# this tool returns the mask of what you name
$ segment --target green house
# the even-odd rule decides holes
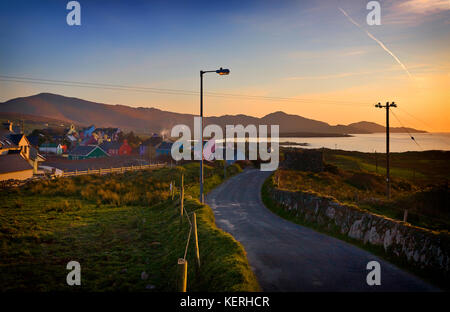
[[[79,146],[75,147],[72,151],[69,152],[69,154],[68,158],[74,160],[84,159],[97,158],[109,156],[103,149],[96,145],[87,145],[85,146]]]

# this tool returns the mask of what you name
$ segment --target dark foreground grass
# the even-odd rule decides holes
[[[374,213],[379,214],[398,220],[403,220],[405,210],[408,210],[407,221],[414,225],[438,231],[450,231],[450,194],[447,183],[425,184],[414,183],[410,180],[403,179],[396,177],[391,179],[391,199],[387,200],[385,195],[386,189],[385,176],[362,170],[343,169],[326,163],[325,171],[318,173],[280,168],[277,172],[277,180],[281,188],[292,191],[312,191],[323,196],[331,196],[341,202],[358,206]]]
[[[397,257],[387,253],[382,246],[375,246],[370,244],[366,244],[341,233],[337,227],[333,228],[323,227],[314,222],[310,222],[296,215],[295,212],[286,210],[274,200],[270,197],[270,190],[274,188],[273,175],[271,175],[264,183],[261,190],[262,200],[266,207],[279,216],[296,224],[314,229],[316,231],[336,238],[354,245],[390,262],[418,276],[424,280],[441,288],[446,290],[450,290],[450,282],[438,273],[426,270],[420,270],[412,266],[408,263],[406,258]]]
[[[183,257],[189,230],[187,218],[180,226],[180,210],[177,194],[172,201],[169,192],[169,183],[174,180],[178,183],[181,170],[185,175],[186,193],[185,206],[190,216],[195,210],[197,216],[201,269],[196,271],[192,237],[187,255],[188,264],[188,291],[255,291],[260,289],[256,279],[248,264],[244,248],[234,238],[216,227],[212,210],[197,200],[198,190],[194,185],[197,180],[198,164],[187,164],[182,168],[164,168],[152,171],[138,171],[129,173],[100,176],[85,176],[37,182],[22,189],[1,190],[0,199],[0,291],[16,290],[23,291],[176,291],[176,279],[177,259]],[[66,282],[66,264],[73,260],[81,263],[81,286],[68,286]],[[206,192],[222,182],[223,169],[206,166]],[[229,166],[228,177],[242,170],[238,166]]]

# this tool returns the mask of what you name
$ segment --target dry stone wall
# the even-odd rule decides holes
[[[319,196],[313,193],[303,192],[295,192],[271,188],[269,192],[273,200],[305,221],[313,223],[326,230],[336,231],[367,244],[383,247],[388,254],[404,259],[412,265],[421,269],[426,269],[450,277],[450,237],[448,233],[435,232],[427,229],[416,227],[406,223],[371,213],[354,206],[339,203],[332,198]]]

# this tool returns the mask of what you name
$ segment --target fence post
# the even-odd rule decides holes
[[[175,185],[174,181],[171,181],[171,195],[172,201],[174,200],[175,190]]]
[[[99,168],[99,175],[101,175],[101,168]]]
[[[76,168],[75,170],[75,176],[79,175],[78,174],[78,170]]]
[[[198,238],[197,227],[196,214],[194,211],[193,216],[193,223],[194,233],[195,243],[195,247],[197,262],[197,267],[199,270],[200,266],[200,258],[199,251]]]
[[[180,224],[181,224],[183,219],[184,203],[184,174],[182,174],[181,177],[180,194],[180,205],[181,209],[180,214]]]
[[[408,209],[405,209],[404,211],[403,222],[407,222],[408,213]]]
[[[179,258],[178,261],[178,271],[177,288],[178,292],[186,292],[187,280],[187,260],[183,259],[184,258]]]

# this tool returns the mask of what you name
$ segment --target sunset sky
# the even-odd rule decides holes
[[[205,75],[205,90],[210,92],[271,97],[296,98],[296,101],[238,97],[205,97],[205,115],[242,114],[262,116],[275,111],[282,111],[335,124],[346,124],[363,120],[384,123],[385,113],[373,107],[376,102],[396,101],[399,107],[395,112],[406,126],[433,131],[450,131],[450,0],[429,0],[381,1],[381,26],[369,26],[366,22],[366,0],[316,1],[169,1],[105,1],[81,0],[81,26],[68,26],[66,22],[66,1],[27,1],[17,0],[0,2],[0,75],[184,90],[199,91],[199,69],[210,70],[221,66],[231,69],[231,75],[222,77],[212,74]],[[0,81],[0,101],[43,92],[50,92],[104,103],[151,107],[186,113],[199,113],[199,95],[175,95]],[[394,118],[391,125],[400,126]]]

